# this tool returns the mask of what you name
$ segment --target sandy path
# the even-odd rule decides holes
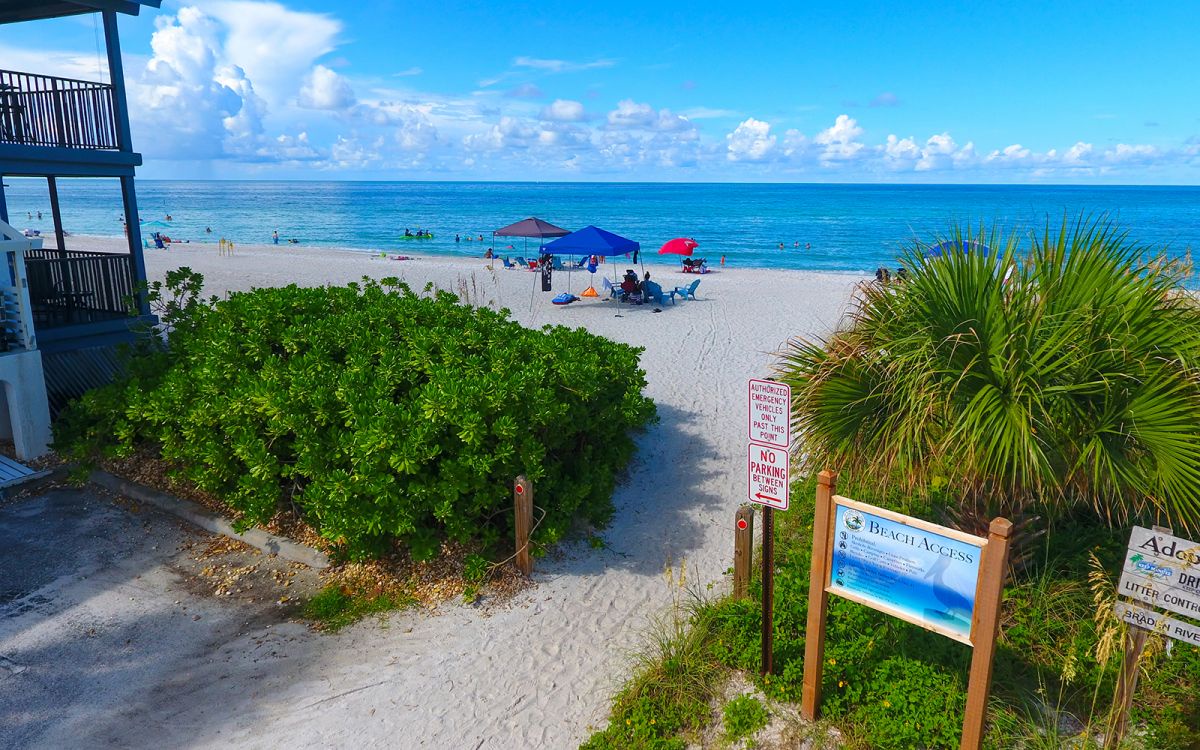
[[[631,307],[588,301],[561,308],[549,305],[550,294],[533,293],[538,276],[523,271],[485,271],[481,262],[438,258],[396,262],[349,252],[240,246],[232,257],[218,257],[214,245],[193,245],[148,252],[147,265],[153,279],[182,264],[205,273],[209,293],[269,285],[339,283],[370,276],[399,275],[417,288],[429,280],[448,288],[473,274],[488,299],[510,308],[518,321],[531,326],[559,322],[647,348],[642,360],[661,421],[640,437],[636,461],[614,496],[617,512],[600,551],[579,543],[564,545],[557,556],[537,562],[536,587],[512,604],[489,613],[470,606],[447,605],[436,616],[412,613],[361,624],[337,636],[318,636],[299,626],[275,627],[276,658],[251,653],[253,633],[213,646],[208,660],[188,662],[175,680],[132,689],[125,712],[99,724],[62,723],[60,741],[85,746],[107,742],[124,746],[293,747],[567,748],[576,746],[604,718],[610,697],[627,672],[628,656],[654,614],[663,612],[677,592],[665,582],[664,566],[686,564],[689,583],[724,585],[732,551],[731,518],[744,493],[745,379],[764,373],[771,354],[791,334],[824,334],[837,322],[858,276],[734,269],[704,276],[696,300],[652,313],[652,306]],[[651,272],[668,288],[691,279],[680,273]],[[566,274],[555,274],[555,291],[566,286]],[[578,293],[584,276],[575,273],[571,286]]]

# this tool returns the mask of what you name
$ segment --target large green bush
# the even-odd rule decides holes
[[[795,394],[794,417],[812,469],[836,468],[880,489],[898,482],[910,487],[944,487],[950,494],[981,505],[980,518],[1029,510],[1050,515],[1082,504],[1119,523],[1145,512],[1169,519],[1179,529],[1200,523],[1200,305],[1180,286],[1187,269],[1134,242],[1108,224],[1081,221],[1036,235],[953,232],[946,241],[974,249],[929,256],[929,246],[918,245],[905,256],[908,280],[863,287],[845,327],[823,341],[794,340],[780,369]]]
[[[390,540],[403,540],[418,558],[430,555],[441,539],[495,538],[511,524],[512,479],[523,472],[536,485],[537,540],[558,540],[577,514],[599,524],[609,516],[615,480],[635,450],[629,432],[654,418],[654,405],[641,394],[645,383],[636,348],[563,326],[530,330],[510,320],[506,311],[474,308],[443,291],[422,295],[391,279],[341,287],[259,289],[206,303],[178,305],[169,349],[136,357],[128,380],[86,395],[61,418],[55,433],[58,447],[81,455],[103,450],[127,453],[149,444],[200,488],[218,495],[250,523],[262,523],[289,502],[323,535],[356,556],[380,551]]]

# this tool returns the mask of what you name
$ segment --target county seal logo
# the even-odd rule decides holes
[[[843,521],[846,528],[854,532],[860,531],[864,525],[864,519],[861,513],[849,509],[843,516]]]

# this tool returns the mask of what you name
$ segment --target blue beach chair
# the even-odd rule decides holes
[[[512,269],[518,267],[510,261],[508,256],[504,256],[502,259],[503,264],[506,269]]]
[[[555,270],[565,270],[565,269],[559,256],[555,255],[552,258],[552,268]]]
[[[521,268],[528,268],[529,263],[524,257],[518,256],[515,259],[516,267]]]
[[[671,303],[675,305],[676,290],[666,291],[658,284],[652,281],[646,281],[643,287],[647,296],[658,304],[665,306],[667,299],[670,299]]]
[[[688,299],[689,297],[694,300],[697,299],[695,292],[699,285],[701,280],[697,279],[689,285],[685,287],[676,287],[674,291],[677,294],[683,299]]]

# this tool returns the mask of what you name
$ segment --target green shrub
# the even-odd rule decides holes
[[[739,695],[726,704],[723,710],[723,721],[726,737],[731,741],[739,741],[750,736],[767,725],[768,721],[768,714],[765,708],[757,698],[749,695]]]
[[[126,381],[90,393],[70,407],[56,428],[56,448],[77,456],[152,446],[188,479],[240,511],[244,525],[267,522],[282,504],[291,503],[317,531],[356,557],[380,552],[393,540],[403,540],[417,559],[432,557],[442,539],[492,541],[510,530],[513,477],[523,473],[536,485],[536,540],[545,544],[561,538],[576,515],[599,525],[610,517],[613,485],[635,449],[629,433],[654,418],[654,406],[641,392],[646,383],[638,359],[641,350],[561,325],[532,331],[510,320],[507,312],[468,307],[445,291],[420,296],[394,279],[337,287],[260,289],[205,303],[178,302],[169,350],[139,354]]]
[[[965,503],[983,505],[977,515],[984,518],[1030,508],[1051,516],[1082,505],[1117,523],[1154,511],[1172,519],[1178,528],[1200,523],[1200,308],[1180,286],[1186,269],[1134,243],[1106,223],[1082,221],[1042,235],[952,232],[949,242],[986,244],[992,252],[951,252],[930,258],[920,243],[906,254],[907,281],[862,287],[847,326],[824,341],[792,341],[781,367],[783,380],[793,386],[796,425],[813,470],[835,467],[878,490],[898,482],[924,489],[936,486]]]

